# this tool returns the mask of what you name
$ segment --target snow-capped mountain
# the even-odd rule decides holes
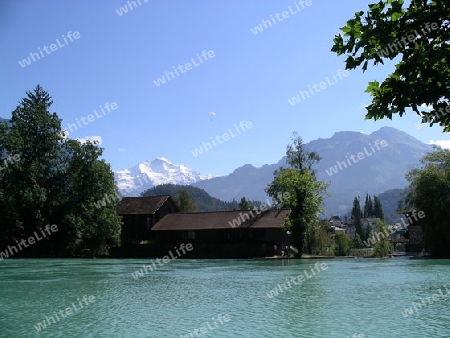
[[[172,184],[188,185],[200,181],[209,179],[215,177],[212,175],[203,175],[192,170],[181,164],[174,164],[165,158],[159,157],[153,160],[144,161],[129,169],[120,170],[115,172],[115,178],[116,184],[122,196],[139,196],[141,192],[158,185],[171,183]]]

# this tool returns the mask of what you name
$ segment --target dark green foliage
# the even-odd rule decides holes
[[[383,210],[380,199],[376,196],[373,197],[373,203],[372,201],[372,197],[368,194],[366,194],[366,196],[364,208],[364,212],[363,216],[366,218],[368,217],[379,218],[384,221],[384,215]]]
[[[63,220],[60,233],[57,234],[59,244],[64,243],[63,248],[70,248],[70,254],[75,255],[83,249],[89,249],[93,252],[103,252],[106,247],[117,245],[117,241],[120,230],[120,221],[116,213],[116,203],[108,203],[98,208],[93,204],[107,195],[118,195],[114,182],[113,173],[109,165],[103,160],[99,160],[103,150],[93,143],[82,144],[74,140],[68,140],[65,144],[65,150],[70,155],[66,161],[65,180],[69,187],[69,191],[62,190],[60,200],[62,214],[60,216]],[[73,228],[73,223],[78,224],[78,228]]]
[[[87,249],[93,254],[104,253],[109,246],[116,245],[120,228],[120,220],[115,214],[114,206],[110,205],[100,209],[95,208],[93,202],[102,198],[105,193],[115,192],[114,177],[109,165],[98,159],[102,154],[102,149],[91,143],[81,144],[77,141],[64,139],[61,127],[61,122],[56,113],[51,113],[49,109],[52,103],[50,96],[38,85],[33,92],[29,92],[12,113],[11,124],[0,124],[0,157],[17,156],[21,160],[0,171],[0,250],[5,246],[30,237],[48,224],[56,224],[58,230],[46,239],[36,243],[19,253],[24,256],[50,255],[63,256],[75,256]]]
[[[362,223],[362,219],[361,221],[363,215],[361,210],[359,198],[355,197],[353,203],[353,205],[351,213],[352,220],[355,225],[355,229],[356,233],[362,241],[366,240],[367,234],[366,230],[364,229],[363,228]]]
[[[245,197],[242,197],[240,202],[239,205],[239,210],[250,210],[252,206],[251,205],[246,199]]]
[[[373,216],[382,220],[383,222],[384,220],[384,214],[382,205],[380,199],[376,196],[374,196],[374,203]]]
[[[369,217],[373,217],[374,215],[374,210],[371,196],[368,194],[366,194],[366,196],[364,208],[364,216],[365,218]]]
[[[175,202],[177,203],[180,208],[181,213],[182,212],[195,212],[196,210],[196,203],[186,190],[185,188],[182,188],[174,198]]]
[[[310,249],[309,253],[320,255],[330,256],[335,254],[334,249],[335,243],[334,238],[334,231],[328,221],[320,221],[318,225],[313,228],[309,230],[309,235],[306,240],[307,240],[307,245]]]
[[[175,197],[183,188],[191,196],[194,201],[196,205],[196,209],[198,212],[219,211],[224,211],[239,210],[239,203],[236,201],[228,202],[222,201],[216,198],[210,196],[207,192],[202,189],[196,187],[190,186],[186,186],[170,184],[162,184],[149,189],[141,193],[141,197],[142,196],[169,195]],[[255,206],[259,206],[262,202],[254,201],[249,202]]]
[[[424,212],[424,217],[418,220],[420,225],[423,227],[424,235],[425,248],[429,250],[431,255],[435,257],[443,257],[450,258],[450,150],[435,148],[434,152],[427,153],[422,160],[424,167],[420,168],[412,169],[406,176],[411,185],[405,198],[405,204],[409,207],[413,206]]]
[[[335,255],[338,256],[345,256],[349,255],[351,247],[352,242],[350,238],[348,238],[346,234],[342,232],[336,232],[335,237]]]
[[[364,245],[359,234],[357,232],[351,242],[351,248],[356,249],[361,249],[366,247]]]
[[[410,109],[423,118],[421,122],[430,124],[439,123],[445,131],[450,131],[449,99],[450,67],[449,63],[450,47],[450,2],[446,0],[412,0],[406,7],[403,0],[383,0],[369,6],[369,10],[359,12],[340,30],[344,33],[335,36],[332,51],[339,55],[346,54],[346,69],[354,69],[360,66],[364,72],[372,61],[374,65],[398,58],[392,73],[381,84],[377,81],[370,82],[366,90],[372,97],[372,102],[367,108],[366,119],[391,119],[394,114],[402,115]],[[433,112],[425,111],[421,108],[422,104],[433,106]]]

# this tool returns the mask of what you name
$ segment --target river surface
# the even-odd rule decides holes
[[[396,258],[392,259],[264,260],[174,260],[164,263],[149,259],[6,259],[0,262],[0,337],[278,337],[403,337],[450,337],[450,260],[416,260]],[[134,273],[142,268],[141,276]],[[143,268],[143,264],[147,265],[147,272]]]

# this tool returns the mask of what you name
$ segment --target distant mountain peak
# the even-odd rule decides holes
[[[159,160],[165,162],[173,164],[172,163],[172,162],[166,158],[164,157],[156,157],[155,160]]]
[[[349,136],[356,137],[360,137],[364,135],[363,133],[354,131],[337,131],[339,132],[335,132],[331,138],[334,139],[332,138],[349,137]]]
[[[123,196],[138,196],[141,192],[158,185],[165,184],[169,184],[189,185],[200,181],[209,179],[215,177],[210,174],[208,175],[200,174],[181,164],[175,164],[166,158],[162,157],[158,157],[152,160],[146,160],[138,164],[131,168],[117,171],[115,173],[115,178],[118,189]]]
[[[409,145],[417,145],[417,142],[422,142],[405,132],[392,127],[385,126],[369,135],[378,139],[385,139],[388,143],[392,142],[396,142]]]

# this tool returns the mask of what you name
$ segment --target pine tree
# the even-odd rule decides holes
[[[362,226],[362,220],[361,222],[362,215],[359,198],[355,197],[353,203],[353,207],[351,213],[352,218],[353,222],[355,224],[355,228],[356,234],[362,239],[360,240],[365,240],[366,234]]]
[[[53,183],[59,174],[59,167],[58,156],[62,141],[60,120],[55,113],[50,113],[49,109],[52,104],[51,96],[38,85],[33,92],[27,92],[27,97],[22,99],[17,107],[12,113],[11,123],[3,127],[3,150],[9,155],[16,155],[20,157],[20,161],[8,167],[6,171],[2,172],[2,188],[4,195],[8,197],[7,201],[2,201],[2,208],[4,212],[4,220],[8,229],[9,241],[19,240],[30,237],[33,233],[46,225],[56,223],[52,216],[52,210],[53,206],[52,195],[56,188]]]
[[[364,208],[364,216],[365,218],[374,216],[374,210],[371,196],[368,194],[366,194],[366,196]]]
[[[175,200],[179,206],[180,207],[180,211],[185,212],[195,212],[196,210],[196,205],[194,200],[193,199],[186,190],[183,187],[175,197]]]
[[[56,114],[49,111],[52,104],[51,97],[39,84],[32,92],[28,92],[13,112],[10,124],[0,125],[0,156],[16,156],[21,159],[0,172],[0,213],[0,241],[6,244],[32,237],[48,224],[55,224],[58,230],[47,239],[27,248],[23,254],[28,256],[45,255],[71,256],[80,254],[84,249],[90,249],[93,254],[98,253],[117,243],[120,232],[120,218],[116,216],[114,203],[96,209],[94,202],[103,199],[105,194],[117,194],[114,182],[114,176],[110,166],[98,158],[102,155],[102,150],[92,143],[82,144],[77,141],[64,138],[60,120]]]
[[[380,199],[376,196],[374,196],[374,217],[376,217],[382,220],[384,220],[384,214],[382,206]]]

